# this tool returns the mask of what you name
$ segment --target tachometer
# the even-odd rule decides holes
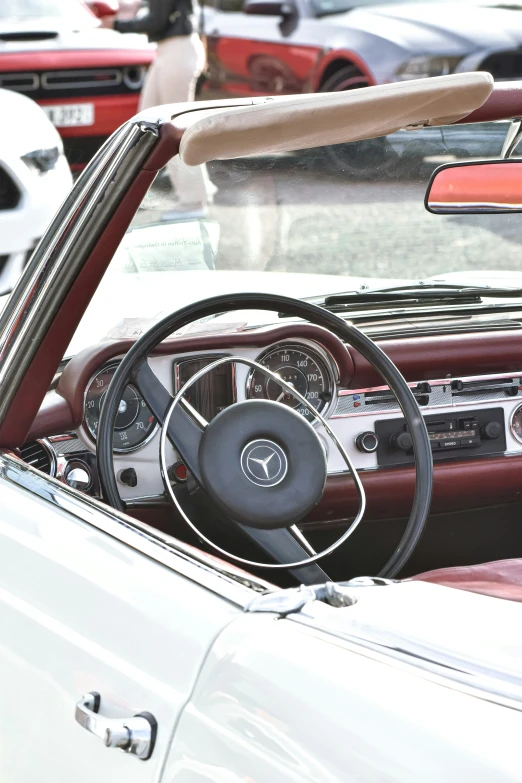
[[[522,405],[518,405],[515,409],[511,415],[510,424],[510,428],[513,435],[519,442],[522,442]]]
[[[267,377],[259,370],[255,369],[250,373],[247,385],[247,396],[256,399],[267,399],[285,404],[293,408],[311,422],[315,419],[310,411],[312,407],[322,414],[331,400],[333,384],[330,371],[325,360],[316,351],[305,346],[293,344],[282,344],[269,349],[256,360],[265,367],[278,375],[285,381],[293,386],[307,401],[306,406],[285,390],[275,381]]]
[[[118,408],[113,435],[113,450],[117,452],[125,452],[135,450],[146,442],[153,434],[156,428],[156,421],[149,408],[139,393],[133,386],[129,384],[124,392]],[[92,437],[96,440],[102,403],[117,366],[113,364],[104,368],[97,373],[91,381],[86,392],[85,403],[85,424]]]

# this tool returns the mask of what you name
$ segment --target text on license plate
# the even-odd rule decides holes
[[[82,104],[70,104],[47,106],[42,107],[47,116],[54,125],[58,127],[89,126],[94,124],[94,104],[90,103],[84,103]]]

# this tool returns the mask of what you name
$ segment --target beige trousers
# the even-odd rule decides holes
[[[197,32],[187,36],[172,37],[158,43],[157,55],[147,75],[140,99],[140,110],[164,104],[194,101],[197,80],[205,67],[205,49]],[[179,202],[180,206],[206,205],[209,201],[212,188],[207,175],[205,166],[193,167],[185,166],[177,157],[168,163],[169,174]]]

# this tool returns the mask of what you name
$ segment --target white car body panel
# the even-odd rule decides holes
[[[305,607],[304,614],[277,621],[273,615],[248,615],[230,625],[218,639],[206,661],[197,686],[178,726],[164,777],[165,783],[275,783],[463,783],[514,783],[521,780],[519,738],[522,727],[521,701],[512,710],[498,704],[488,692],[473,694],[463,686],[387,657],[384,643],[380,655],[348,638],[355,617],[362,639],[402,618],[402,628],[415,629],[415,620],[425,617],[418,637],[422,637],[432,619],[434,628],[452,648],[450,631],[459,624],[472,631],[467,652],[478,636],[489,639],[489,623],[499,611],[503,637],[499,645],[512,644],[513,664],[518,655],[517,673],[520,681],[522,644],[520,619],[521,605],[421,583],[357,589],[359,603],[341,610],[317,603]],[[491,641],[486,655],[493,666],[495,641]],[[466,607],[469,624],[458,610]],[[507,614],[516,626],[505,624]]]
[[[63,151],[63,145],[59,134],[37,104],[25,96],[6,90],[0,90],[0,115],[13,121],[0,123],[0,164],[17,185],[21,193],[20,201],[14,209],[0,210],[0,254],[10,256],[0,274],[0,294],[12,288],[22,270],[28,254],[39,240],[72,187],[72,175]],[[22,156],[37,150],[55,148],[60,149],[60,155],[54,168],[42,174],[32,169],[22,160]]]
[[[423,583],[344,588],[358,602],[340,609],[315,601],[285,619],[259,611],[244,613],[240,609],[255,593],[215,573],[197,574],[197,568],[115,517],[112,512],[28,468],[19,469],[35,494],[17,486],[9,459],[3,458],[0,479],[0,602],[2,694],[0,779],[9,783],[80,783],[125,781],[129,783],[341,783],[462,783],[513,783],[520,780],[519,738],[522,727],[522,605]],[[124,718],[146,709],[158,719],[158,738],[152,758],[145,762],[105,745],[74,722],[74,708],[82,693],[97,690],[102,696],[101,715]]]
[[[73,512],[79,501],[57,489],[61,509],[0,479],[0,626],[3,634],[0,649],[2,709],[0,717],[0,780],[4,783],[112,783],[151,783],[158,780],[178,717],[192,689],[203,660],[215,637],[238,612],[238,607],[77,518]],[[101,695],[100,714],[109,717],[128,717],[145,710],[152,713],[158,722],[157,743],[150,760],[145,761],[111,748],[75,723],[75,704],[85,692],[96,691]]]

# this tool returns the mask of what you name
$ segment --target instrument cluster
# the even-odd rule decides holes
[[[312,424],[315,420],[311,408],[324,415],[329,407],[334,397],[334,380],[330,361],[328,356],[317,348],[299,343],[282,343],[269,348],[258,357],[257,362],[283,379],[307,400],[306,406],[290,393],[285,390],[274,380],[265,375],[260,369],[254,369],[249,373],[246,392],[247,399],[265,399],[281,403],[294,409]]]
[[[262,352],[256,359],[258,363],[280,377],[298,391],[308,401],[305,405],[258,368],[254,368],[248,373],[244,395],[245,399],[266,399],[291,407],[311,423],[315,422],[312,409],[325,416],[335,399],[335,381],[332,361],[327,353],[318,346],[297,342],[286,342],[273,345]],[[113,449],[115,453],[131,452],[144,446],[154,435],[158,428],[158,424],[150,409],[138,390],[132,385],[128,385],[120,402],[113,434]],[[187,391],[186,399],[208,421],[237,400],[243,398],[243,393],[238,394],[235,365],[231,363],[216,368],[195,382]],[[85,395],[84,408],[84,421],[85,429],[92,441],[96,442],[100,416],[105,396],[118,364],[117,360],[99,369],[89,382]],[[173,389],[176,393],[196,371],[219,358],[220,353],[203,356],[188,356],[177,359],[172,363]]]
[[[151,439],[157,428],[157,423],[150,409],[136,388],[129,384],[125,390],[119,405],[113,433],[113,451],[118,453],[134,451],[142,446]],[[101,411],[105,396],[117,367],[117,362],[106,366],[99,370],[91,380],[86,390],[84,410],[84,419],[87,430],[93,441],[96,441]]]

